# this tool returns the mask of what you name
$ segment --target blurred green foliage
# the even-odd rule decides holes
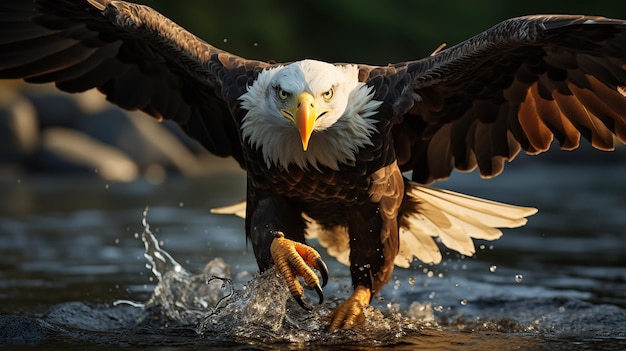
[[[563,13],[597,15],[626,19],[626,7],[621,1],[609,0],[581,1],[531,0],[498,1],[488,0],[465,1],[459,0],[424,1],[397,0],[393,1],[378,0],[290,1],[281,0],[263,1],[230,0],[226,1],[197,0],[134,0],[151,6],[213,45],[245,57],[283,62],[305,58],[315,58],[335,62],[354,62],[380,64],[416,59],[428,55],[443,42],[452,45],[468,38],[507,18],[529,14],[546,13]]]

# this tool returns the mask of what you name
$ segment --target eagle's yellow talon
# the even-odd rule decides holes
[[[324,318],[330,321],[329,331],[334,331],[338,329],[350,329],[364,322],[365,319],[364,310],[369,304],[372,295],[369,288],[362,286],[357,286],[351,296]]]
[[[290,293],[301,307],[309,312],[312,308],[302,301],[303,289],[297,278],[299,276],[303,277],[307,286],[315,290],[319,297],[320,305],[324,299],[322,288],[319,280],[316,274],[309,266],[319,270],[322,277],[322,286],[326,285],[328,278],[328,269],[318,253],[313,248],[298,242],[290,240],[285,238],[283,233],[278,231],[274,233],[274,239],[270,247],[270,251],[274,264],[275,268],[284,278],[288,286]]]

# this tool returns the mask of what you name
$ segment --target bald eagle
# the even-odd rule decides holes
[[[483,177],[495,176],[522,150],[534,155],[547,150],[555,137],[563,149],[576,149],[582,136],[598,149],[613,150],[615,139],[626,143],[626,21],[596,17],[565,15],[539,15],[509,19],[465,41],[419,60],[380,66],[360,64],[334,64],[311,60],[277,64],[241,58],[206,43],[148,7],[121,1],[99,0],[3,0],[0,10],[0,78],[22,78],[31,83],[55,82],[59,89],[73,93],[96,87],[112,102],[126,109],[139,109],[156,118],[173,120],[214,154],[233,157],[247,172],[247,196],[245,211],[245,228],[261,272],[273,267],[282,274],[291,293],[304,308],[312,308],[302,300],[303,290],[298,278],[317,291],[321,302],[328,272],[317,251],[305,244],[305,239],[315,237],[339,261],[349,266],[355,292],[328,315],[329,329],[351,328],[364,320],[363,310],[390,279],[394,265],[407,267],[415,257],[427,263],[438,263],[442,257],[436,240],[466,256],[474,254],[473,238],[492,240],[501,236],[500,228],[521,226],[537,210],[488,201],[430,187],[427,183],[448,177],[453,170],[469,171],[478,168]],[[314,270],[320,271],[322,283]]]

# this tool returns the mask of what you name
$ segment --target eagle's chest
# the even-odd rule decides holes
[[[328,204],[335,204],[339,203],[346,204],[363,202],[367,200],[370,181],[364,165],[360,166],[345,167],[339,170],[324,169],[318,170],[304,170],[297,167],[290,167],[286,170],[275,167],[268,168],[264,163],[257,163],[255,167],[248,167],[248,174],[251,185],[258,189],[262,189],[283,196],[307,203]]]

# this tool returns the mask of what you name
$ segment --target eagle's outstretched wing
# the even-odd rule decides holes
[[[396,155],[403,171],[413,171],[413,179],[423,183],[447,177],[453,169],[470,170],[478,167],[483,176],[496,175],[503,170],[504,160],[511,160],[522,148],[531,154],[547,150],[555,136],[566,150],[577,147],[581,135],[599,149],[612,149],[614,133],[622,143],[626,138],[626,21],[596,17],[551,15],[522,17],[505,21],[462,43],[421,60],[382,67],[362,66],[360,79],[375,87],[375,98],[392,102],[381,106],[380,116],[402,116],[393,129]],[[222,156],[231,155],[243,165],[242,150],[237,122],[230,116],[245,88],[267,64],[233,55],[207,44],[148,7],[119,1],[99,0],[71,1],[41,1],[5,0],[0,8],[3,21],[11,24],[0,28],[0,78],[24,78],[30,82],[55,82],[60,89],[73,92],[97,87],[108,99],[126,109],[140,109],[158,118],[172,119],[182,124],[188,134],[201,142],[209,151]]]
[[[495,176],[503,170],[505,160],[513,159],[521,149],[531,154],[546,151],[555,137],[563,149],[575,149],[582,136],[598,149],[613,150],[615,135],[620,142],[626,142],[626,21],[599,17],[554,15],[537,15],[507,20],[466,41],[421,60],[376,68],[363,67],[361,79],[376,87],[392,102],[397,115],[403,116],[393,130],[398,161],[404,171],[412,171],[414,180],[424,183],[448,177],[453,170],[471,170],[478,167],[482,176]]]
[[[0,78],[24,78],[29,82],[54,82],[62,90],[75,93],[96,87],[106,95],[108,100],[126,109],[139,109],[157,118],[171,119],[180,123],[189,135],[201,142],[209,151],[221,156],[232,156],[242,164],[243,160],[238,126],[231,116],[229,103],[236,104],[238,96],[245,91],[246,85],[267,64],[257,61],[247,60],[218,49],[199,39],[149,7],[120,1],[98,0],[35,1],[3,0],[0,6],[0,15],[4,24],[0,30]]]

